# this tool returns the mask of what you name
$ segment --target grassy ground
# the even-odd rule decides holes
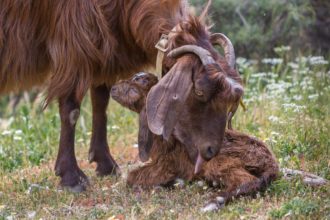
[[[5,110],[7,99],[1,99],[0,104],[0,219],[18,219],[22,218],[43,219],[178,219],[253,219],[281,218],[286,219],[330,219],[330,191],[329,186],[314,188],[306,186],[298,179],[291,181],[280,179],[272,184],[268,190],[254,198],[240,198],[218,212],[204,214],[199,211],[207,201],[212,190],[200,184],[187,184],[182,188],[178,187],[172,190],[159,189],[137,194],[126,187],[124,178],[107,177],[102,179],[95,176],[95,165],[87,163],[87,154],[91,132],[91,111],[88,98],[83,104],[82,115],[77,126],[76,149],[79,164],[91,179],[91,188],[84,194],[71,194],[58,188],[58,178],[55,177],[53,169],[56,157],[59,134],[59,117],[56,104],[52,105],[42,113],[39,105],[34,105],[24,102],[19,106],[15,115]],[[246,84],[245,102],[248,108],[246,112],[239,110],[234,120],[234,127],[264,140],[274,152],[281,166],[313,172],[330,180],[330,104],[330,79],[329,64],[320,57],[300,57],[289,59],[286,56],[288,48],[277,48],[279,58],[262,60],[257,66],[254,61],[239,58],[238,62]],[[136,145],[137,129],[137,118],[135,114],[124,109],[112,101],[108,110],[109,119],[108,128],[110,147],[124,174],[138,162]]]

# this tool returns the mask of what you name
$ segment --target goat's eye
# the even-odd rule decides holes
[[[143,85],[147,85],[148,84],[148,80],[146,79],[142,79],[142,83]]]
[[[139,95],[139,91],[137,89],[133,88],[132,87],[129,91],[129,95],[134,96],[135,96]]]
[[[195,90],[195,94],[198,96],[203,96],[204,95],[203,91],[196,89]]]

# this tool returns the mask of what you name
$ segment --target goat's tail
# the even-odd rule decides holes
[[[273,181],[278,178],[278,169],[275,173],[273,169],[272,171],[264,172],[258,179],[245,183],[234,189],[230,190],[226,192],[222,192],[220,196],[224,198],[224,202],[227,203],[234,199],[235,198],[242,196],[254,195],[258,192],[260,191],[264,191],[270,184]]]

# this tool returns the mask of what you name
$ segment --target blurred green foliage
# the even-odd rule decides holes
[[[318,33],[316,29],[322,29],[324,35],[330,36],[329,23],[328,18],[330,5],[330,1],[308,0],[213,0],[210,12],[213,25],[214,23],[213,31],[225,33],[234,43],[237,56],[252,58],[268,57],[274,55],[273,48],[283,45],[290,45],[294,52],[320,52],[324,55],[327,55],[329,47],[327,38]],[[196,7],[197,15],[206,4],[206,0],[192,0],[191,3]]]

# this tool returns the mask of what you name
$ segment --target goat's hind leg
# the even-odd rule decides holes
[[[107,128],[106,130],[107,118],[106,111],[109,101],[110,94],[109,88],[105,85],[100,86],[91,88],[91,96],[93,112],[93,124],[92,135],[89,153],[89,162],[96,162],[97,166],[96,171],[97,175],[102,176],[114,174],[120,174],[119,168],[117,164],[110,153],[107,140]]]
[[[79,192],[84,191],[89,184],[87,176],[84,174],[78,166],[75,155],[74,147],[75,131],[75,125],[80,113],[80,102],[76,100],[75,96],[73,93],[71,96],[64,98],[59,98],[59,106],[61,122],[61,126],[60,143],[59,150],[55,166],[55,174],[61,177],[60,185],[64,187],[73,192]]]
[[[259,190],[259,179],[242,168],[233,168],[225,171],[223,175],[220,175],[220,182],[224,183],[225,188],[224,190],[212,196],[213,197],[209,203],[202,209],[202,212],[214,211],[219,209],[234,198],[245,195],[253,194]]]

